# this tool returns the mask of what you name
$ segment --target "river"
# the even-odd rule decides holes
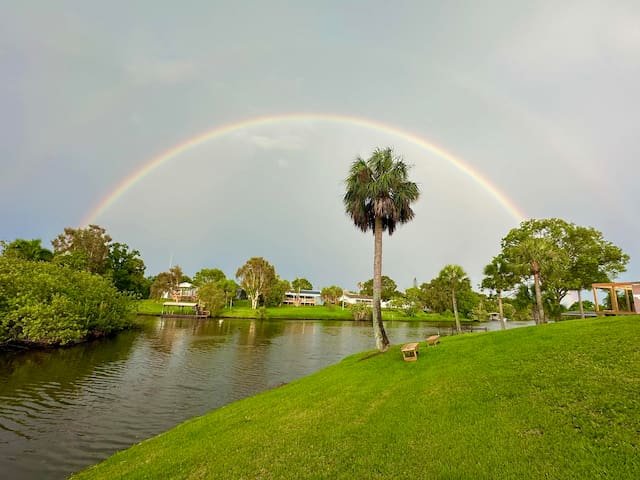
[[[120,450],[165,431],[188,419],[224,405],[315,372],[353,353],[374,348],[370,325],[344,321],[280,321],[167,319],[148,317],[140,320],[141,329],[124,332],[114,337],[63,349],[0,353],[0,477],[13,479],[64,478]],[[438,331],[437,327],[417,322],[390,322],[385,325],[391,341],[396,344],[420,340]],[[497,321],[485,325],[492,329],[498,328]]]

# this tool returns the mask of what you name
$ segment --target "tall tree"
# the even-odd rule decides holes
[[[569,277],[568,287],[577,291],[579,307],[581,317],[585,318],[581,292],[585,289],[589,289],[592,283],[603,282],[609,282],[619,274],[625,271],[630,257],[619,248],[603,238],[603,234],[593,228],[573,226],[566,239],[569,259],[568,277]]]
[[[5,256],[19,258],[31,261],[51,261],[53,257],[53,252],[41,246],[41,239],[24,240],[26,239],[17,239],[9,243],[4,241],[0,242],[0,246],[2,249],[2,254]]]
[[[226,280],[226,276],[222,270],[216,268],[206,269],[202,269],[195,274],[193,278],[193,284],[198,287],[204,285],[208,283],[218,283],[222,281]]]
[[[225,300],[225,304],[232,308],[233,304],[233,300],[235,297],[239,288],[238,284],[232,279],[226,279],[226,280],[218,282],[218,284],[224,293]]]
[[[218,316],[226,304],[225,293],[218,282],[208,282],[198,287],[198,297],[199,303],[202,303],[209,312],[209,315],[214,318]]]
[[[605,281],[625,270],[629,257],[617,247],[603,238],[602,233],[592,228],[582,227],[557,218],[533,219],[522,222],[518,228],[512,229],[502,241],[502,253],[514,270],[520,274],[523,280],[533,277],[536,302],[536,319],[537,323],[546,321],[543,306],[543,296],[549,308],[558,314],[561,302],[570,290],[576,290],[580,293],[582,289],[588,288],[594,282]]]
[[[109,273],[116,288],[121,292],[130,292],[143,296],[149,293],[149,281],[143,276],[146,268],[138,250],[130,250],[128,245],[116,242],[111,245],[107,260],[107,268]]]
[[[251,302],[252,309],[256,309],[258,305],[258,301],[261,295],[266,296],[270,287],[276,278],[275,268],[267,261],[261,257],[253,257],[237,270],[236,275],[240,282],[241,287],[244,289]]]
[[[565,222],[558,219],[540,220],[532,219],[521,222],[520,226],[511,230],[502,240],[502,255],[513,271],[523,279],[533,278],[536,306],[534,310],[536,323],[547,323],[543,305],[542,290],[543,278],[550,290],[562,270],[566,267],[568,259],[561,243]]]
[[[181,268],[179,265],[175,265],[167,272],[160,272],[155,278],[150,290],[150,298],[158,299],[163,298],[164,294],[168,294],[171,295],[181,282],[183,277],[183,273]]]
[[[290,285],[291,289],[296,293],[295,306],[299,306],[301,302],[300,291],[303,290],[310,290],[313,288],[311,283],[305,278],[296,278]]]
[[[382,272],[382,235],[385,230],[392,236],[398,224],[409,222],[415,215],[410,205],[419,198],[419,189],[417,184],[408,180],[408,166],[400,159],[394,156],[391,148],[376,149],[367,161],[359,157],[352,163],[346,182],[346,190],[343,200],[346,211],[356,226],[363,231],[373,230],[374,239],[373,284],[373,330],[377,349],[382,352],[388,350],[389,342],[382,320],[381,308]]]
[[[57,255],[61,256],[61,263],[67,263],[77,268],[88,271],[92,273],[105,274],[108,268],[108,256],[112,239],[107,233],[105,229],[97,225],[89,225],[87,228],[75,229],[68,227],[64,229],[64,233],[60,234],[51,242]],[[72,256],[67,262],[64,255]]]
[[[397,289],[397,285],[394,280],[384,274],[381,278],[381,300],[385,301],[389,300],[398,294]],[[362,284],[362,289],[360,290],[360,294],[365,295],[373,295],[373,285],[374,279],[370,279]]]
[[[499,317],[501,325],[501,329],[505,329],[504,311],[502,299],[503,292],[514,287],[517,281],[509,267],[509,266],[503,255],[499,254],[493,258],[491,263],[485,266],[484,271],[485,276],[480,284],[482,288],[495,291],[498,303]]]
[[[267,290],[266,294],[263,295],[263,301],[265,306],[270,307],[274,307],[281,306],[283,302],[286,292],[291,291],[291,283],[287,280],[282,280],[276,275],[274,279],[269,286]]]
[[[297,278],[291,282],[291,286],[293,290],[298,292],[301,290],[310,290],[313,288],[311,282],[305,278]]]
[[[438,275],[438,279],[445,285],[446,285],[450,293],[455,320],[458,333],[462,333],[461,325],[458,314],[457,293],[465,289],[471,290],[471,286],[470,281],[466,273],[460,265],[449,265],[445,266]]]
[[[321,291],[321,295],[322,299],[325,304],[329,304],[336,305],[339,301],[340,298],[343,294],[343,289],[338,286],[330,286],[328,287],[324,287]]]

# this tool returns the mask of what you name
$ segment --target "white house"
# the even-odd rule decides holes
[[[357,304],[362,303],[373,307],[373,296],[363,295],[347,291],[344,291],[342,296],[339,298],[339,302],[346,304]],[[387,308],[390,306],[390,302],[386,301],[381,301],[381,308]]]
[[[284,297],[283,304],[299,306],[304,305],[322,305],[323,303],[320,291],[310,290],[306,290],[302,289],[299,291],[290,291],[286,292]]]

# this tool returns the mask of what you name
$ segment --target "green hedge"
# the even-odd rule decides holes
[[[132,300],[127,296],[119,293],[108,279],[86,272],[76,271],[66,267],[46,262],[36,262],[4,257],[0,257],[0,344],[12,342],[48,345],[61,345],[77,342],[92,336],[101,336],[130,327],[134,310]]]

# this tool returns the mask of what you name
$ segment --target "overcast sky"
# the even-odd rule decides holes
[[[261,117],[297,113],[354,117],[387,125],[447,150],[489,181],[529,218],[558,217],[599,230],[632,257],[624,280],[640,280],[639,204],[640,158],[640,1],[416,1],[228,2],[211,1],[4,1],[0,18],[0,239],[41,238],[45,246],[67,226],[77,227],[125,179],[164,152],[208,130]],[[372,276],[373,236],[356,230],[342,208],[343,180],[355,156],[367,156],[377,147],[390,146],[412,166],[411,178],[422,186],[414,221],[384,239],[383,271],[403,288],[430,280],[448,263],[461,264],[477,287],[484,267],[499,250],[500,240],[519,220],[479,183],[441,157],[402,136],[345,121],[329,121],[319,118],[262,123],[232,130],[170,159],[135,183],[94,220],[117,240],[139,250],[151,275],[178,263],[189,276],[201,268],[222,268],[230,278],[250,256],[264,256],[284,279],[306,277],[318,288],[334,284],[351,289]]]

